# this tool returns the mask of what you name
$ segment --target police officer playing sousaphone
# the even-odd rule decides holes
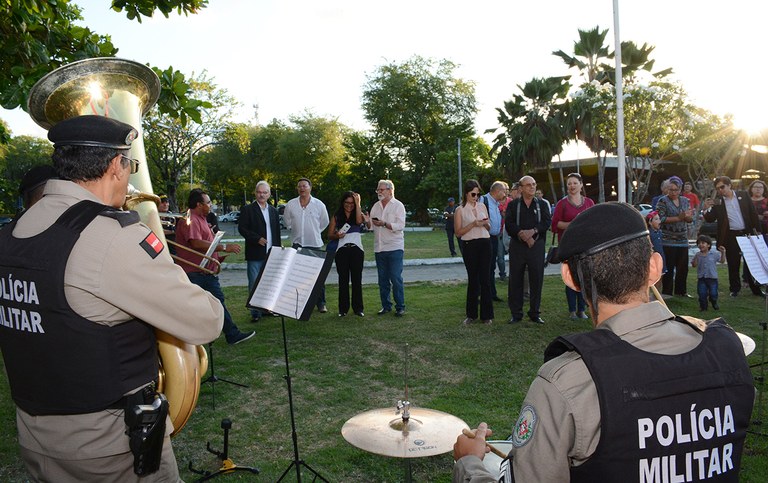
[[[158,375],[158,354],[154,331],[155,327],[191,344],[203,344],[217,337],[222,327],[223,309],[217,299],[189,282],[181,269],[174,265],[160,241],[134,212],[120,211],[126,195],[129,175],[147,167],[126,156],[138,132],[127,124],[100,116],[81,116],[56,123],[47,135],[54,144],[53,164],[60,179],[47,181],[42,199],[0,232],[0,343],[16,410],[20,454],[33,481],[70,482],[81,481],[179,481],[179,475],[169,437],[172,427],[167,415],[167,401],[153,389]],[[162,286],[165,290],[145,290],[146,286]]]
[[[661,257],[653,252],[643,218],[632,206],[622,203],[602,203],[576,216],[558,245],[562,279],[572,289],[584,292],[596,329],[590,332],[559,337],[545,351],[545,361],[526,396],[511,437],[512,449],[507,460],[502,461],[502,474],[490,474],[481,463],[485,453],[485,439],[492,433],[484,422],[478,426],[474,439],[461,435],[454,446],[454,482],[585,482],[738,481],[743,446],[755,395],[749,368],[738,336],[721,318],[710,322],[674,316],[660,301],[649,302],[649,288],[659,279],[662,269]]]

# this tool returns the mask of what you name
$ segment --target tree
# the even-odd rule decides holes
[[[432,169],[443,152],[455,152],[457,139],[468,140],[473,136],[473,121],[477,110],[473,83],[455,76],[456,65],[448,60],[433,60],[415,56],[402,63],[390,63],[379,67],[373,74],[369,75],[363,89],[362,106],[365,118],[371,123],[376,142],[390,159],[402,167],[404,179],[400,185],[415,192],[416,208],[425,209],[433,193],[432,189],[421,183]]]
[[[22,178],[28,170],[38,165],[51,164],[51,156],[53,149],[48,140],[30,136],[13,137],[0,155],[0,172],[3,176],[0,180],[0,213],[8,213],[16,211],[19,198],[18,188]]]
[[[685,92],[680,85],[661,81],[652,81],[648,84],[630,83],[624,88],[624,121],[627,176],[634,189],[630,190],[631,202],[640,203],[647,193],[653,173],[664,168],[659,162],[679,156],[678,152],[683,144],[688,127],[693,121],[689,114],[690,109]],[[607,153],[616,153],[616,114],[615,89],[613,85],[592,83],[584,86],[572,95],[574,109],[589,119],[592,136],[586,140],[591,149],[598,147],[603,154],[601,160],[604,164]]]
[[[615,57],[615,52],[610,52],[605,40],[608,30],[600,30],[599,26],[591,30],[578,30],[579,41],[574,43],[574,55],[570,56],[562,51],[552,52],[564,61],[569,68],[577,68],[584,81],[572,96],[573,100],[566,124],[573,137],[586,143],[589,148],[598,155],[599,202],[605,201],[604,171],[608,153],[616,150],[615,106],[613,116],[613,131],[605,130],[611,121],[611,115],[600,107],[611,102],[606,95],[615,92],[615,67],[605,61]],[[631,91],[631,84],[640,82],[638,73],[651,71],[655,61],[649,57],[655,47],[645,44],[640,48],[632,41],[621,42],[622,70],[624,82]],[[652,74],[655,79],[661,79],[671,73],[673,69],[666,69]],[[629,131],[625,116],[625,133]],[[651,159],[646,155],[644,159]]]
[[[41,0],[6,0],[0,4],[0,104],[4,109],[26,108],[29,91],[40,78],[59,67],[72,62],[89,58],[115,56],[118,50],[112,43],[110,36],[98,34],[88,28],[75,25],[75,21],[82,20],[80,7],[68,0],[45,1]],[[114,0],[111,8],[116,11],[125,11],[128,18],[140,21],[142,16],[151,16],[156,9],[166,16],[173,10],[186,14],[195,13],[207,5],[207,0]],[[171,75],[161,75],[163,93],[160,102],[161,108],[173,117],[178,117],[184,125],[188,116],[195,119],[198,106],[186,99],[188,92],[180,87],[183,83],[183,76],[170,68]],[[0,142],[5,130],[0,125]]]
[[[207,107],[200,111],[201,117],[200,122],[184,124],[180,119],[158,108],[152,109],[142,121],[144,131],[145,151],[155,189],[167,193],[171,207],[178,206],[176,193],[182,173],[189,171],[192,185],[195,168],[202,167],[202,164],[195,165],[193,156],[210,144],[222,142],[222,137],[227,130],[228,121],[239,104],[225,89],[218,87],[204,70],[200,75],[190,77],[189,90]]]
[[[552,77],[548,78],[534,78],[523,86],[518,86],[522,94],[514,94],[513,99],[504,103],[504,109],[497,108],[499,127],[489,132],[498,132],[491,150],[491,155],[495,155],[495,165],[502,170],[507,179],[513,179],[532,169],[540,167],[548,167],[553,158],[561,153],[568,135],[566,122],[568,106],[567,95],[570,88],[569,77]]]
[[[692,182],[694,189],[702,195],[707,196],[712,186],[711,180],[716,176],[725,173],[734,167],[735,161],[741,157],[744,145],[741,133],[734,128],[731,117],[722,118],[701,108],[691,108],[690,112],[693,120],[687,131],[683,147],[680,154],[688,169],[688,177]]]

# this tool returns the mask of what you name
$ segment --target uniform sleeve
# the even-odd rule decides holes
[[[145,225],[137,224],[117,230],[106,246],[107,251],[99,271],[98,281],[93,289],[94,295],[120,310],[184,341],[193,344],[204,344],[218,337],[223,324],[224,311],[219,301],[203,289],[191,283],[182,269],[174,264],[167,252],[167,247],[153,258],[142,246],[142,242],[151,232]]]
[[[476,456],[472,455],[467,455],[458,460],[454,466],[452,482],[455,483],[496,483],[497,479],[490,474],[485,467],[482,460]]]
[[[524,401],[522,410],[514,429],[512,455],[515,480],[523,482],[566,482],[570,480],[569,454],[573,445],[575,429],[573,415],[565,399],[554,386],[541,377],[537,377],[531,385]]]

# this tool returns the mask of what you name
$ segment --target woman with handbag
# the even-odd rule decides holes
[[[364,251],[361,236],[361,229],[363,218],[359,194],[348,190],[342,196],[339,207],[330,220],[328,234],[329,241],[327,251],[336,251],[335,260],[339,283],[339,317],[345,317],[350,307],[349,285],[351,280],[352,289],[351,306],[354,314],[364,318],[362,288],[362,276],[364,257]]]
[[[578,173],[572,173],[567,175],[566,181],[567,191],[567,196],[558,201],[552,219],[552,224],[553,238],[555,233],[557,233],[559,241],[572,220],[580,213],[593,206],[594,202],[589,198],[584,196],[582,192],[583,187],[582,176]],[[586,305],[582,294],[566,286],[565,289],[569,312],[571,319],[588,319],[589,317],[585,311]]]
[[[468,325],[474,322],[478,317],[478,295],[480,300],[480,318],[484,324],[491,324],[494,314],[489,274],[492,261],[492,250],[489,231],[490,227],[489,215],[484,203],[478,201],[480,194],[480,186],[478,181],[472,179],[465,181],[463,203],[454,213],[454,232],[461,239],[464,248],[462,253],[468,278],[466,305],[466,317],[462,323]]]

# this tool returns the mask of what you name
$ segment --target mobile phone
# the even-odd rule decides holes
[[[345,223],[338,231],[339,234],[344,234],[352,227],[347,223]]]

